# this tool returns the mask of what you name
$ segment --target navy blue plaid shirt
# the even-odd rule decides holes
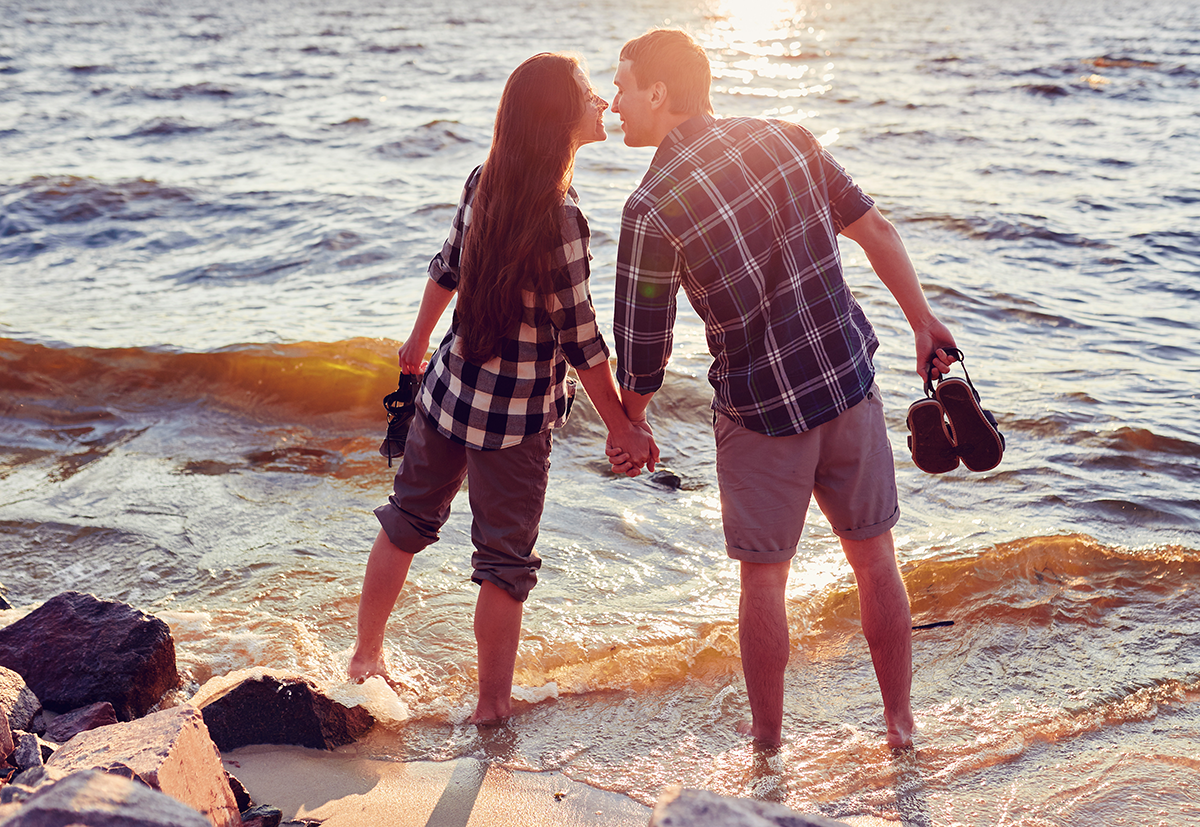
[[[624,205],[618,253],[614,333],[618,360],[617,379],[621,387],[644,394],[660,388],[672,348],[677,293],[681,285],[704,324],[713,364],[708,375],[715,392],[712,408],[748,429],[773,436],[799,433],[831,420],[866,397],[875,377],[871,358],[878,345],[877,337],[844,279],[836,235],[866,213],[874,204],[806,129],[787,122],[754,118],[717,119],[703,114],[680,125],[660,145],[644,179]]]
[[[567,380],[568,363],[580,371],[607,363],[609,351],[599,330],[589,290],[589,230],[573,188],[568,189],[561,211],[562,242],[552,253],[552,265],[561,272],[563,287],[547,299],[545,310],[532,291],[525,291],[524,318],[513,336],[502,339],[499,354],[481,365],[463,359],[456,314],[449,330],[430,360],[417,401],[439,432],[457,442],[478,449],[508,448],[539,432],[565,424],[572,387]],[[471,206],[482,167],[476,167],[467,180],[444,248],[430,263],[428,276],[446,290],[457,290],[463,239],[471,217]]]

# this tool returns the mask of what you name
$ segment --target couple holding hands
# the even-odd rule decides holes
[[[615,471],[633,476],[659,459],[645,410],[665,377],[680,286],[703,321],[711,354],[716,461],[727,555],[740,563],[739,641],[752,719],[739,728],[765,746],[781,743],[785,667],[790,653],[784,590],[812,495],[841,541],[858,583],[863,627],[883,698],[889,746],[911,745],[911,618],[890,531],[900,517],[893,461],[871,358],[879,341],[842,276],[837,234],[859,243],[914,330],[918,374],[940,378],[954,360],[954,338],[932,312],[898,233],[809,131],[788,122],[758,118],[715,118],[710,100],[711,69],[703,49],[683,30],[655,29],[624,44],[614,82],[613,112],[620,117],[626,145],[658,147],[647,173],[624,207],[618,250],[614,328],[617,362],[615,381],[589,293],[589,229],[571,185],[575,153],[582,145],[606,139],[602,113],[610,106],[594,89],[577,59],[562,54],[536,54],[514,70],[501,94],[488,158],[468,177],[446,244],[432,262],[416,322],[398,354],[402,373],[425,373],[393,494],[375,513],[382,526],[368,560],[358,612],[357,644],[347,669],[354,680],[385,674],[384,631],[415,554],[434,542],[465,477],[472,512],[473,580],[481,586],[475,613],[479,699],[471,720],[482,725],[508,718],[523,603],[536,582],[540,559],[533,549],[545,500],[552,430],[565,422],[573,389],[566,372],[572,366],[609,431],[607,453]],[[425,359],[436,325],[455,294],[454,321],[429,361]]]

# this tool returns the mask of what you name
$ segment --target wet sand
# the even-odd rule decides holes
[[[242,782],[255,802],[280,808],[284,819],[319,820],[326,827],[361,827],[366,824],[393,827],[483,827],[487,825],[520,824],[524,827],[590,827],[645,827],[652,810],[623,795],[602,791],[572,780],[557,772],[515,772],[469,758],[446,762],[400,762],[358,757],[352,749],[332,752],[286,746],[251,746],[223,754],[225,768]]]
[[[255,745],[222,754],[226,770],[237,777],[247,789],[255,803],[279,807],[285,820],[319,820],[323,827],[357,827],[379,825],[390,827],[491,827],[514,824],[531,827],[646,827],[653,810],[619,793],[603,791],[565,777],[562,773],[513,771],[468,757],[446,762],[402,762],[360,757],[353,746],[332,752],[289,746]],[[863,815],[844,820],[848,827],[887,827],[898,822]]]

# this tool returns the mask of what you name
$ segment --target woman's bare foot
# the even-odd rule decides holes
[[[383,677],[387,683],[392,684],[382,653],[371,655],[364,655],[356,651],[351,658],[347,669],[348,677],[357,683],[361,683],[367,679],[377,675]]]
[[[499,726],[505,724],[512,714],[511,699],[508,704],[486,703],[481,699],[472,715],[468,720],[469,723],[479,726]]]

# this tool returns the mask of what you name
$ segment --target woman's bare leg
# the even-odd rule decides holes
[[[474,629],[477,643],[479,696],[477,707],[470,721],[477,724],[496,723],[508,718],[512,712],[511,695],[516,656],[520,638],[523,604],[492,583],[486,581],[481,584],[474,619]]]
[[[359,682],[376,674],[388,678],[383,651],[383,643],[387,622],[405,582],[414,555],[404,551],[392,543],[381,528],[373,545],[367,565],[359,604],[356,647],[348,666],[349,677]]]

